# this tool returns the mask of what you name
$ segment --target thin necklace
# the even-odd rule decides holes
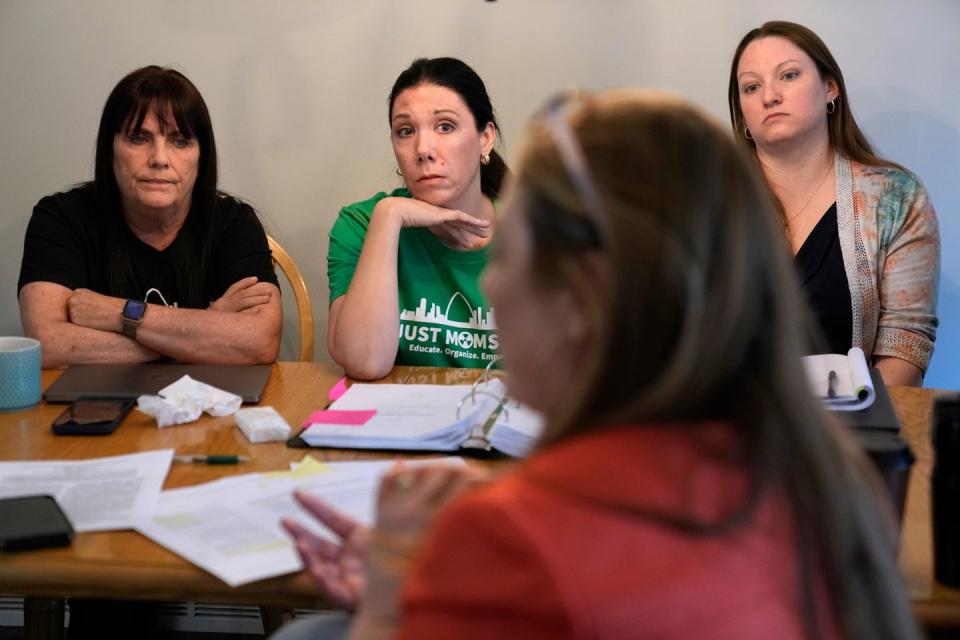
[[[819,191],[833,167],[835,163],[831,162],[829,165],[815,188],[801,208],[794,214],[784,221],[784,226],[785,230],[789,230],[792,223],[803,213],[814,197]]]

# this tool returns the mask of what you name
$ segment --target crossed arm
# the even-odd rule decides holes
[[[43,368],[62,367],[73,363],[124,362],[147,362],[166,356],[182,362],[213,364],[253,364],[273,362],[278,355],[282,325],[282,312],[279,289],[271,283],[257,283],[255,278],[245,278],[232,286],[207,310],[173,308],[150,304],[134,340],[123,335],[121,315],[125,300],[84,289],[73,290],[51,282],[32,282],[22,288],[19,295],[21,321],[25,335],[41,340]]]

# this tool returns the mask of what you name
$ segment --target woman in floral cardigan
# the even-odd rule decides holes
[[[919,385],[930,361],[938,323],[936,305],[939,278],[940,244],[936,214],[920,181],[905,168],[876,156],[852,116],[840,68],[822,40],[806,27],[788,22],[769,22],[747,34],[739,44],[732,63],[729,88],[729,108],[736,138],[754,151],[768,183],[779,204],[782,221],[806,294],[822,331],[817,350],[845,353],[852,346],[861,347],[888,384]]]

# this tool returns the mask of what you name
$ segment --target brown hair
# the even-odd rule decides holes
[[[593,359],[577,375],[583,382],[560,412],[551,416],[541,446],[547,447],[574,434],[608,425],[666,421],[681,425],[721,419],[733,428],[738,446],[736,461],[754,479],[750,498],[736,516],[723,523],[702,523],[672,513],[639,513],[637,517],[653,517],[692,535],[714,535],[742,522],[770,489],[783,493],[795,513],[803,584],[798,601],[810,638],[825,635],[819,625],[830,618],[817,610],[814,585],[823,570],[835,617],[850,638],[912,638],[918,636],[895,564],[892,522],[878,508],[878,482],[863,456],[810,396],[800,363],[807,319],[791,264],[782,242],[773,202],[752,157],[698,110],[677,99],[641,92],[609,92],[581,101],[566,120],[580,145],[612,235],[604,242],[582,228],[592,226],[591,216],[568,173],[550,127],[534,125],[520,157],[517,192],[534,239],[534,275],[545,286],[570,288],[593,325]],[[607,262],[610,281],[601,289],[587,280],[583,263],[586,252]]]
[[[835,110],[828,115],[828,133],[831,149],[847,158],[867,165],[878,166],[902,167],[877,155],[857,124],[851,110],[843,76],[839,66],[830,51],[820,37],[806,26],[786,21],[770,21],[748,32],[737,46],[731,65],[728,92],[728,102],[732,127],[737,141],[755,150],[755,142],[744,134],[745,123],[740,103],[740,94],[737,76],[740,59],[747,46],[755,40],[766,37],[782,37],[793,43],[812,59],[822,79],[832,79],[837,83],[838,95],[834,102]]]

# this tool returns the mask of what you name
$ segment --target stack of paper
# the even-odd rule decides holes
[[[364,525],[371,525],[374,519],[375,501],[379,479],[394,461],[320,463],[309,457],[289,472],[254,473],[230,477],[200,485],[166,491],[160,494],[153,513],[138,520],[135,527],[141,533],[233,586],[298,571],[302,564],[290,539],[279,522],[282,517],[293,518],[319,535],[333,541],[339,541],[336,536],[300,507],[293,497],[294,489],[316,494],[329,504]],[[444,458],[424,462],[410,461],[405,464],[413,466],[423,463],[465,464],[461,458]]]
[[[94,459],[9,462],[0,462],[0,498],[36,495],[49,495],[54,497],[77,532],[105,531],[131,528],[136,519],[152,511],[172,461],[173,451],[168,449]]]
[[[454,451],[479,439],[508,455],[523,456],[531,450],[542,430],[542,418],[535,412],[514,401],[506,402],[506,389],[499,380],[494,379],[480,386],[463,385],[353,384],[327,411],[319,412],[308,418],[309,427],[299,436],[310,446],[410,450]],[[488,418],[500,409],[501,402],[507,404],[495,419],[495,423],[487,425]]]
[[[846,355],[838,354],[826,354],[803,357],[804,365],[812,392],[821,399],[828,409],[839,411],[853,411],[867,408],[873,403],[876,394],[864,353],[859,347],[852,347]]]

